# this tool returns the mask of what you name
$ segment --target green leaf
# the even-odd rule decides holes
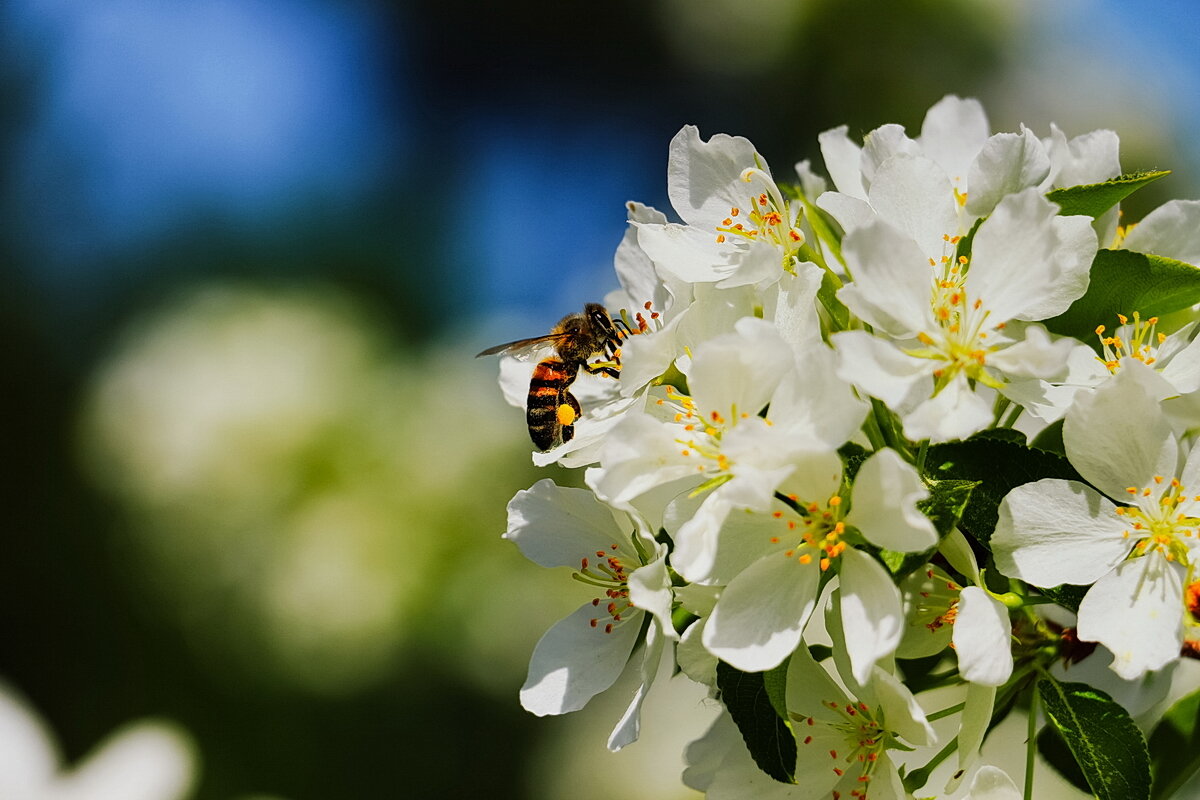
[[[1102,800],[1149,800],[1151,787],[1149,754],[1141,732],[1124,709],[1103,692],[1081,683],[1062,683],[1049,677],[1038,680],[1037,687],[1048,718],[1066,743],[1095,795]]]
[[[871,453],[863,447],[852,442],[848,442],[839,448],[837,452],[843,463],[843,485],[851,485],[859,469]]]
[[[836,293],[841,287],[836,278],[828,272],[824,272],[817,296],[819,301],[829,315],[832,322],[832,330],[846,330],[849,326],[850,312],[846,306],[836,297]]]
[[[1131,316],[1136,310],[1144,318],[1164,315],[1200,303],[1200,269],[1190,264],[1161,256],[1124,250],[1098,250],[1091,266],[1090,281],[1087,291],[1062,314],[1042,323],[1052,332],[1077,338],[1085,342],[1096,342],[1096,326],[1105,325],[1110,329],[1119,324],[1117,314]]]
[[[1086,586],[1069,584],[1062,584],[1054,587],[1044,588],[1039,590],[1058,604],[1076,613],[1084,596],[1090,587]]]
[[[962,530],[983,544],[988,544],[998,517],[998,505],[1013,487],[1044,478],[1060,478],[1070,480],[1082,480],[1064,456],[1012,442],[985,437],[973,437],[968,440],[930,446],[926,460],[926,473],[930,479],[969,481],[979,484],[972,489],[958,524]]]
[[[798,748],[789,723],[776,710],[772,695],[777,690],[768,688],[767,673],[744,673],[723,662],[717,662],[717,685],[723,702],[740,731],[748,750],[759,768],[769,776],[782,783],[795,783],[794,775]]]
[[[1053,190],[1046,195],[1048,199],[1060,205],[1062,215],[1082,215],[1098,217],[1134,192],[1152,182],[1169,174],[1170,170],[1155,170],[1124,174],[1100,183],[1080,185]]]
[[[948,534],[959,521],[968,504],[973,489],[978,485],[978,481],[960,480],[934,480],[928,484],[930,496],[916,505],[933,523],[939,538]],[[882,549],[879,553],[880,559],[893,577],[900,580],[926,564],[929,559],[929,551],[910,553]]]
[[[1035,448],[1065,455],[1065,445],[1063,437],[1064,420],[1060,419],[1049,425],[1036,435],[1030,445]]]
[[[1076,762],[1071,750],[1054,725],[1050,724],[1043,727],[1037,736],[1037,746],[1038,752],[1047,763],[1055,769],[1061,776],[1083,792],[1091,794],[1091,789],[1084,774]]]
[[[1191,778],[1200,768],[1200,689],[1177,701],[1165,714],[1151,735],[1149,742],[1154,774],[1151,796],[1154,800],[1167,800]]]

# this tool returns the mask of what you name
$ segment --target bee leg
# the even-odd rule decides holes
[[[620,375],[619,368],[614,365],[600,363],[594,364],[584,363],[582,366],[584,370],[590,374],[603,374],[614,379],[618,379]]]
[[[582,415],[582,409],[577,399],[568,391],[564,391],[561,397],[562,403],[557,410],[558,419],[561,424],[561,439],[564,443],[568,442],[573,438],[574,432],[573,422]]]

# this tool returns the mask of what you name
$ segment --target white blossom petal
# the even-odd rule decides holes
[[[932,391],[933,385],[927,360],[909,357],[890,342],[858,330],[834,333],[831,338],[839,356],[838,377],[863,389],[866,393],[883,401],[890,409],[903,410],[915,407]]]
[[[848,234],[843,241],[843,254],[855,282],[844,285],[836,295],[852,311],[876,328],[885,331],[894,338],[912,337],[931,323],[931,270],[927,257],[911,238],[885,222],[877,220]]]
[[[997,566],[1006,575],[1021,579],[1040,587],[1051,587],[1066,583],[1081,585],[1091,584],[1122,562],[1131,547],[1123,534],[1126,525],[1115,513],[1115,505],[1092,489],[1078,482],[1053,479],[1044,479],[1016,487],[1001,501],[998,519],[991,543]]]
[[[946,243],[944,237],[958,234],[959,223],[952,185],[942,168],[936,162],[921,156],[899,155],[882,164],[872,183],[869,195],[870,203],[879,215],[891,225],[911,238],[926,257],[938,260],[945,253]],[[928,270],[922,270],[928,300]]]
[[[53,790],[47,794],[57,800],[181,800],[191,792],[197,759],[192,744],[182,733],[173,727],[155,723],[140,723],[115,733],[82,763],[54,783]]]
[[[640,679],[631,701],[614,728],[606,744],[608,750],[615,752],[636,741],[640,734],[640,714],[643,703],[653,684],[658,671],[664,647],[664,640],[661,628],[657,625],[652,625],[647,629],[645,642],[643,646],[641,663],[639,667]]]
[[[839,193],[864,201],[866,197],[866,190],[862,180],[861,165],[861,148],[847,137],[848,127],[844,125],[818,134],[818,139],[826,169]]]
[[[543,479],[527,490],[518,491],[508,505],[508,529],[503,537],[514,542],[525,556],[537,564],[547,567],[568,566],[579,569],[581,557],[600,549],[607,551],[613,543],[619,543],[617,552],[629,563],[641,563],[629,542],[629,536],[633,526],[627,518],[622,520],[609,508],[598,501],[592,492],[582,489],[558,486],[550,479]]]
[[[723,591],[704,629],[704,644],[710,652],[740,670],[756,672],[774,668],[798,646],[804,627],[815,606],[820,575],[816,558],[806,564],[780,551],[765,556],[736,577]]]
[[[900,593],[887,571],[866,553],[850,548],[843,552],[841,558],[839,599],[845,640],[854,678],[861,685],[866,683],[877,660],[893,653],[898,645],[903,634],[904,624]]]
[[[687,125],[680,130],[670,143],[668,161],[668,194],[673,207],[687,225],[711,229],[729,214],[731,207],[744,206],[750,193],[741,180],[741,174],[747,168],[756,166],[756,152],[752,143],[743,137],[717,134],[704,142],[695,126]]]
[[[1126,250],[1155,254],[1200,266],[1200,200],[1172,200],[1152,211],[1126,234],[1122,246]]]
[[[959,184],[967,178],[970,164],[988,139],[989,133],[989,124],[981,103],[973,98],[964,99],[948,94],[928,110],[923,121],[919,142],[924,153],[938,163],[949,178]]]
[[[967,800],[1022,800],[1023,795],[1007,774],[998,768],[990,765],[983,765],[976,773],[971,784]]]
[[[934,444],[965,438],[985,428],[992,421],[992,411],[989,403],[971,389],[964,375],[959,373],[940,392],[903,415],[905,436],[914,441],[928,439]]]
[[[611,618],[588,602],[549,629],[535,647],[526,681],[520,692],[521,705],[536,716],[554,715],[572,712],[584,707],[590,699],[611,686],[622,672],[637,640],[640,630],[636,614],[606,633],[604,624],[592,624],[599,613],[605,621]]]
[[[1114,653],[1113,671],[1126,680],[1139,679],[1145,672],[1159,669],[1179,658],[1182,640],[1183,614],[1181,568],[1167,561],[1156,551],[1123,563],[1109,574],[1099,579],[1084,597],[1079,610],[1078,636],[1085,641],[1099,641]]]
[[[903,552],[917,552],[931,548],[937,543],[937,533],[931,521],[916,508],[916,503],[927,498],[929,494],[918,472],[892,449],[886,448],[873,454],[862,464],[855,480],[852,510],[846,522],[857,527],[869,541],[887,549]]]
[[[1031,130],[1022,127],[1021,133],[1000,133],[988,138],[969,168],[967,212],[975,217],[988,215],[1004,197],[1039,185],[1050,172],[1050,161],[1044,146]]]
[[[996,687],[1003,685],[1011,675],[1013,668],[1011,652],[1011,623],[1005,607],[979,587],[967,586],[960,594],[957,616],[955,620],[952,640],[959,660],[960,673],[965,681]]]
[[[1066,415],[1063,434],[1066,453],[1071,463],[1083,478],[1113,498],[1124,498],[1128,487],[1142,488],[1150,484],[1155,476],[1175,477],[1179,449],[1158,400],[1148,394],[1141,379],[1141,370],[1149,370],[1138,362],[1124,363],[1116,376],[1093,391],[1077,397],[1074,407]]]

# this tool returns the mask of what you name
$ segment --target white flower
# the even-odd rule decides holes
[[[587,490],[559,487],[547,478],[516,495],[508,506],[509,522],[505,537],[515,542],[526,557],[545,567],[568,566],[575,570],[576,578],[601,590],[602,594],[553,626],[537,644],[521,694],[522,706],[538,716],[567,713],[582,708],[590,699],[611,686],[621,674],[640,636],[645,612],[654,618],[646,631],[640,686],[609,740],[609,749],[617,750],[638,738],[640,708],[656,673],[666,637],[676,637],[670,622],[672,596],[665,558],[667,550],[646,534],[644,522],[600,504]]]
[[[1056,217],[1056,207],[1032,189],[1004,198],[974,236],[970,261],[954,257],[953,237],[947,237],[947,251],[939,260],[926,257],[909,236],[878,220],[851,232],[843,242],[843,251],[855,282],[842,288],[837,296],[856,314],[892,342],[858,330],[836,333],[832,339],[843,359],[838,374],[884,402],[903,418],[905,434],[913,440],[946,441],[971,435],[991,422],[990,406],[972,390],[977,383],[1003,391],[1010,377],[1054,377],[1062,372],[1074,340],[1051,341],[1041,327],[1012,324],[1044,319],[1062,312],[1085,291],[1096,238],[1085,217]]]
[[[1006,608],[980,586],[961,586],[938,566],[928,565],[907,578],[901,587],[905,606],[906,630],[896,653],[903,658],[914,658],[936,654],[952,644],[958,659],[960,673],[965,681],[989,686],[1001,686],[1011,675],[1014,666],[1011,651],[1011,625]]]
[[[812,657],[804,646],[793,654],[789,663],[787,681],[787,707],[797,741],[796,776],[802,776],[801,791],[794,796],[799,798],[858,797],[868,796],[873,800],[901,800],[909,795],[904,791],[891,751],[935,744],[936,736],[913,695],[894,676],[878,668],[873,669],[869,683],[857,699],[848,695]]]
[[[989,137],[987,119],[977,100],[946,96],[927,112],[919,139],[910,139],[899,125],[887,124],[869,133],[862,149],[849,140],[845,126],[824,132],[819,138],[826,165],[837,189],[818,198],[817,204],[837,219],[848,233],[878,215],[912,236],[923,247],[934,246],[941,233],[966,233],[975,220],[990,213],[1004,196],[1040,185],[1052,167],[1044,145],[1032,132],[1022,126],[1021,133],[1000,133]]]
[[[794,271],[805,237],[800,224],[803,205],[786,198],[773,179],[765,162],[747,139],[719,134],[704,142],[695,126],[685,126],[671,141],[668,172],[668,195],[684,224],[639,222],[638,242],[663,275],[690,283],[715,283],[718,288],[771,284],[786,271]]]
[[[1081,476],[1107,496],[1077,482],[1047,479],[1017,487],[1003,500],[992,542],[998,567],[1007,574],[1044,588],[1065,583],[1091,585],[1079,608],[1078,638],[1102,643],[1114,654],[1113,671],[1129,680],[1178,659],[1185,624],[1190,624],[1183,598],[1184,577],[1193,575],[1200,541],[1200,493],[1200,447],[1181,460],[1180,446],[1156,398],[1148,393],[1141,378],[1149,371],[1134,361],[1103,386],[1079,398],[1065,419],[1064,440],[1068,457]]]
[[[794,650],[817,600],[822,574],[833,569],[840,578],[835,595],[855,678],[865,682],[876,660],[894,651],[900,639],[902,624],[900,596],[888,573],[874,558],[847,545],[848,529],[855,529],[869,542],[897,551],[920,551],[934,546],[937,536],[931,522],[915,508],[928,494],[915,470],[887,448],[866,459],[857,475],[849,514],[839,493],[842,463],[835,453],[815,453],[803,461],[785,484],[791,503],[776,502],[777,510],[770,514],[734,514],[725,521],[713,550],[710,574],[691,576],[698,580],[727,584],[704,628],[704,644],[711,652],[741,670],[759,671],[775,667]]]
[[[140,722],[127,726],[111,736],[75,768],[63,769],[53,739],[40,719],[9,691],[0,684],[0,796],[8,800],[181,800],[190,793],[195,769],[195,757],[191,743],[176,727],[157,722]]]

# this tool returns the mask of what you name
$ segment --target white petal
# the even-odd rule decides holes
[[[954,378],[937,394],[903,415],[905,436],[914,441],[928,439],[934,444],[965,438],[985,428],[992,421],[992,412],[990,404],[971,389],[964,376],[960,375]]]
[[[716,134],[706,142],[702,140],[696,126],[687,125],[670,142],[668,166],[668,194],[675,210],[687,224],[711,228],[729,215],[732,206],[745,206],[751,192],[741,180],[743,170],[756,165],[756,152],[752,143],[742,137]]]
[[[1169,362],[1161,370],[1162,376],[1180,393],[1187,394],[1200,389],[1200,337],[1196,337],[1181,350],[1173,355]],[[1160,347],[1160,357],[1162,352]]]
[[[861,425],[869,410],[869,405],[857,397],[850,384],[836,377],[838,355],[822,343],[814,343],[798,359],[799,367],[786,373],[771,400],[769,416],[775,426],[784,431],[790,445],[805,449],[836,449],[852,437]]]
[[[812,170],[810,161],[806,159],[796,163],[794,167],[798,176],[803,194],[810,201],[814,200],[827,190],[826,180]]]
[[[958,738],[958,761],[959,771],[948,781],[945,790],[952,793],[960,783],[965,771],[976,759],[990,723],[994,708],[996,688],[976,683],[968,683]]]
[[[1065,298],[1058,296],[1056,284],[1064,278],[1062,262],[1071,266],[1070,292],[1079,292],[1065,301],[1068,305],[1086,289],[1086,280],[1080,288],[1077,274],[1091,259],[1080,256],[1080,248],[1095,253],[1095,237],[1087,226],[1087,237],[1075,236],[1077,226],[1068,228],[1074,248],[1067,251],[1066,258],[1059,258],[1063,245],[1055,221],[1057,208],[1044,198],[1036,188],[1003,198],[992,214],[980,227],[973,241],[971,264],[965,282],[969,297],[978,298],[991,313],[991,323],[1015,319],[1036,320],[1047,308],[1045,296],[1054,292],[1055,305],[1061,305]],[[1066,309],[1065,305],[1060,308],[1050,308],[1057,313]]]
[[[858,528],[869,541],[887,549],[903,552],[917,552],[931,548],[937,543],[937,533],[931,521],[916,508],[916,503],[927,498],[929,493],[916,469],[905,461],[893,449],[885,448],[873,454],[861,466],[855,481],[852,508],[848,522]]]
[[[843,552],[841,559],[839,596],[843,629],[854,678],[861,684],[865,684],[877,660],[893,653],[900,642],[904,626],[900,593],[887,571],[866,553],[851,548]]]
[[[1123,249],[1154,254],[1200,266],[1200,200],[1174,200],[1164,204],[1150,213],[1127,234],[1122,245]]]
[[[952,638],[959,661],[960,672],[964,680],[995,687],[1005,684],[1014,669],[1011,653],[1011,625],[1006,608],[980,588],[970,585],[962,590]]]
[[[174,727],[159,724],[141,723],[114,734],[70,774],[56,782],[52,795],[55,800],[181,800],[190,793],[196,766],[196,758],[192,742]]]
[[[975,98],[962,99],[948,94],[928,110],[923,122],[919,141],[923,152],[938,162],[946,174],[957,183],[967,180],[969,166],[989,136],[989,124],[982,106]]]
[[[670,304],[670,296],[656,273],[653,263],[638,244],[638,228],[630,223],[627,227],[614,257],[614,267],[621,286],[634,305],[638,306],[650,300],[659,311],[663,310]],[[627,205],[628,221],[663,225],[667,223],[666,216],[654,208],[630,201]]]
[[[1022,794],[1007,774],[998,768],[990,765],[983,765],[976,773],[970,786],[969,800],[1021,800]]]
[[[1101,182],[1117,176],[1121,173],[1119,161],[1119,139],[1116,133],[1110,130],[1097,130],[1075,137],[1068,142],[1065,135],[1052,122],[1050,138],[1046,141],[1047,150],[1051,163],[1051,177],[1055,187],[1067,187]],[[1050,188],[1045,183],[1042,188]]]
[[[606,745],[608,750],[615,752],[636,741],[640,733],[640,711],[657,674],[664,646],[664,639],[659,626],[652,624],[647,630],[640,668],[640,680],[632,699],[610,735]]]
[[[838,192],[826,192],[817,199],[816,205],[835,219],[842,227],[844,232],[848,233],[869,223],[877,218],[875,211],[867,201],[849,195]]]
[[[630,573],[628,579],[629,599],[634,606],[651,614],[667,637],[673,639],[678,638],[671,621],[673,594],[671,590],[671,581],[666,562],[666,548],[662,547],[659,557]]]
[[[890,342],[863,331],[845,331],[833,334],[831,339],[839,357],[837,372],[838,377],[863,389],[867,394],[879,398],[891,409],[900,411],[915,407],[933,390],[929,361],[908,356]]]
[[[603,609],[597,609],[590,601],[550,628],[535,647],[526,681],[520,692],[521,704],[525,709],[538,716],[563,714],[580,709],[593,697],[611,686],[623,670],[639,634],[638,614],[613,628],[611,633],[605,633],[605,626],[611,619]]]
[[[18,798],[38,798],[41,791],[49,782],[57,769],[59,756],[50,731],[25,703],[0,683],[0,796]]]
[[[1154,476],[1176,477],[1177,445],[1159,402],[1148,394],[1140,378],[1139,363],[1123,364],[1116,376],[1091,392],[1079,395],[1065,419],[1063,435],[1067,457],[1082,477],[1112,498],[1124,499],[1128,487],[1142,488],[1151,484]]]
[[[695,473],[695,467],[691,460],[680,453],[680,447],[675,440],[680,434],[680,426],[659,422],[643,412],[630,412],[615,426],[603,444],[600,453],[601,467],[588,470],[584,480],[601,500],[616,507],[628,509],[634,499],[658,486]]]
[[[1067,372],[1069,355],[1080,345],[1077,340],[1067,337],[1062,337],[1052,340],[1041,325],[1030,325],[1024,328],[1024,338],[988,357],[988,363],[1008,376],[1037,378],[1047,381],[1058,380]]]
[[[707,623],[707,616],[697,621],[685,630],[676,649],[676,657],[679,668],[693,681],[712,687],[716,687],[716,674],[718,658],[710,653],[703,645],[703,631]]]
[[[861,166],[861,148],[846,136],[848,127],[844,125],[818,134],[818,139],[826,169],[839,193],[865,201],[866,191],[862,181]]]
[[[898,155],[920,156],[921,150],[919,144],[907,136],[903,126],[896,124],[885,124],[870,132],[865,139],[862,153],[861,166],[864,185],[869,189],[880,167],[890,159]]]
[[[800,641],[802,631],[815,605],[820,574],[816,558],[805,564],[778,551],[764,557],[734,579],[724,590],[704,629],[704,645],[716,656],[742,671],[757,672],[774,668],[796,648]]]
[[[877,220],[848,234],[843,241],[843,253],[848,268],[855,279],[838,291],[838,298],[856,314],[875,327],[897,338],[913,337],[931,322],[931,268],[924,253],[910,237],[883,221]]]
[[[581,559],[599,549],[608,550],[613,543],[620,545],[617,552],[623,559],[633,559],[634,564],[640,562],[629,538],[633,525],[627,518],[620,524],[612,510],[602,504],[588,490],[557,486],[551,479],[543,479],[527,490],[519,491],[508,504],[508,529],[503,537],[515,543],[527,558],[545,567],[568,566],[579,569]]]
[[[937,737],[924,712],[912,693],[895,675],[876,667],[871,677],[871,687],[883,712],[882,716],[887,719],[887,727],[896,732],[912,745],[924,746],[936,743]]]
[[[912,239],[927,258],[940,259],[947,245],[943,237],[958,234],[959,224],[952,186],[943,169],[930,159],[917,156],[899,155],[882,164],[872,183],[869,195],[870,204],[882,218]],[[927,297],[928,295],[928,270],[924,270]]]
[[[1023,129],[1021,133],[1000,133],[989,138],[980,150],[969,171],[967,212],[975,217],[988,215],[1005,196],[1039,185],[1049,173],[1050,162],[1044,146],[1031,130]]]
[[[731,247],[721,247],[716,241],[716,235],[695,227],[670,223],[666,224],[638,223],[637,227],[637,244],[648,258],[652,260],[658,272],[668,278],[686,283],[713,282],[719,281],[733,274],[738,267],[733,260],[736,251]]]
[[[1138,679],[1147,671],[1159,669],[1179,658],[1184,615],[1182,592],[1181,568],[1167,561],[1156,551],[1145,556],[1124,562],[1111,573],[1097,581],[1084,597],[1079,610],[1078,636],[1085,641],[1099,641],[1114,653],[1113,671],[1126,680]]]
[[[1043,479],[1018,486],[1009,492],[1000,504],[998,519],[991,543],[997,566],[1007,576],[1019,578],[1040,587],[1051,587],[1066,583],[1081,585],[1089,584],[1106,574],[1124,559],[1131,546],[1123,534],[1126,526],[1115,513],[1115,506],[1100,494],[1078,482],[1053,479]]]
[[[793,351],[770,322],[752,317],[737,321],[736,332],[714,338],[697,348],[694,355],[688,383],[694,400],[702,413],[716,411],[728,419],[732,411],[756,414],[766,405],[784,373],[793,368],[795,362]]]
[[[773,323],[784,340],[800,355],[821,342],[820,321],[816,307],[816,299],[824,274],[823,270],[811,261],[798,264],[795,274],[784,274],[776,285],[774,291],[768,292],[763,299],[763,318]]]

